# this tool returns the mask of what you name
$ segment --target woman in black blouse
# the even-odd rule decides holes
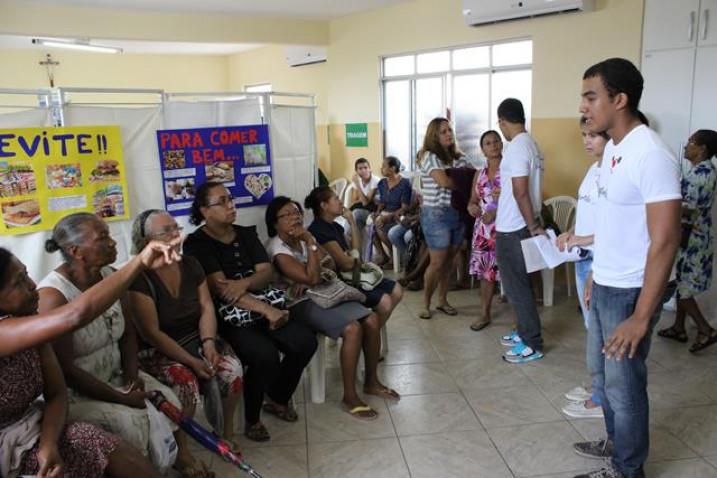
[[[273,278],[273,270],[266,252],[258,238],[254,227],[245,227],[233,225],[236,215],[233,197],[223,185],[218,183],[205,183],[197,189],[190,220],[194,225],[204,224],[188,237],[184,245],[184,252],[197,258],[204,269],[211,294],[218,305],[220,334],[232,347],[248,370],[244,381],[245,435],[253,441],[267,441],[271,437],[259,417],[266,394],[263,410],[293,423],[299,418],[290,400],[300,380],[303,371],[318,347],[314,332],[303,324],[289,320],[288,312],[259,299]],[[235,307],[237,311],[251,311],[240,318],[224,312]]]

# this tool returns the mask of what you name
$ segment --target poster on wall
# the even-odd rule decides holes
[[[166,210],[175,216],[189,215],[196,188],[207,181],[220,182],[232,193],[236,207],[247,207],[267,204],[273,199],[273,174],[268,129],[268,125],[252,125],[248,126],[231,126],[189,129],[163,130],[157,131],[157,138]]]
[[[0,234],[21,234],[51,229],[63,216],[78,212],[92,212],[109,221],[129,219],[128,195],[119,126],[82,126],[84,127],[0,129]]]

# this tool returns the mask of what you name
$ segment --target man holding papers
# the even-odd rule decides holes
[[[523,363],[543,358],[542,347],[541,324],[521,246],[521,240],[545,233],[539,220],[542,201],[541,192],[543,168],[543,156],[536,142],[526,131],[523,105],[518,99],[508,98],[499,105],[497,113],[499,126],[504,137],[510,142],[504,153],[500,168],[502,186],[498,204],[496,223],[496,252],[503,288],[517,316],[517,330],[501,339],[501,343],[511,348],[502,356],[509,363]]]

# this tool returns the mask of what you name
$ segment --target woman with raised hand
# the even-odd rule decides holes
[[[209,288],[218,310],[220,335],[228,342],[248,369],[244,381],[245,436],[254,441],[269,441],[270,434],[260,419],[261,410],[293,423],[299,419],[291,399],[300,381],[303,371],[316,350],[317,344],[315,332],[301,322],[289,320],[289,312],[283,309],[284,295],[269,286],[273,278],[273,269],[269,258],[257,235],[255,228],[234,225],[236,214],[233,197],[221,183],[205,183],[198,188],[192,207],[190,222],[201,227],[189,235],[184,245],[184,254],[194,256],[204,268]]]
[[[355,222],[350,210],[344,208],[334,191],[328,186],[319,186],[311,191],[305,201],[305,206],[313,211],[314,219],[308,230],[332,258],[338,271],[352,271],[359,260],[356,249],[359,243],[356,237],[352,237],[354,254],[352,255],[345,237],[343,227],[334,221],[337,217],[344,216],[354,228]],[[383,278],[372,290],[361,289],[367,299],[362,304],[374,311],[379,319],[379,329],[385,325],[391,314],[402,298],[403,294],[401,286],[391,279]],[[380,339],[377,346],[373,341],[370,347],[364,347],[366,366],[366,375],[364,383],[364,394],[376,395],[389,400],[399,400],[400,396],[396,391],[382,384],[376,372],[378,362],[380,358]]]
[[[120,297],[143,268],[157,267],[179,260],[178,254],[169,246],[153,242],[119,271],[98,283],[65,305],[43,314],[37,314],[39,295],[23,264],[7,250],[0,249],[0,476],[33,475],[44,477],[98,478],[104,476],[127,478],[137,476],[160,477],[148,460],[133,447],[93,425],[82,423],[66,425],[67,405],[67,392],[61,369],[49,342],[90,323]],[[35,401],[41,394],[44,400],[44,408]]]
[[[193,256],[185,256],[183,261],[175,263],[141,274],[130,287],[129,302],[134,320],[140,334],[149,347],[140,353],[140,364],[144,370],[172,388],[181,401],[184,415],[193,416],[201,399],[201,392],[209,380],[216,376],[223,399],[222,404],[224,424],[215,432],[238,448],[233,435],[235,410],[242,393],[242,366],[231,347],[217,336],[217,323],[215,311],[203,269]],[[132,229],[133,252],[141,250],[152,240],[168,243],[176,243],[180,238],[181,229],[171,215],[165,211],[152,209],[140,213],[135,220]]]
[[[158,390],[177,406],[181,404],[172,391],[138,368],[138,344],[136,330],[132,322],[124,317],[130,317],[125,295],[87,325],[56,340],[53,346],[69,387],[69,419],[90,422],[120,436],[145,455],[149,453],[150,423],[145,404],[150,391]],[[115,271],[110,265],[115,262],[117,254],[115,241],[110,237],[108,225],[93,213],[76,213],[64,217],[56,225],[45,246],[48,252],[59,251],[65,261],[39,283],[39,311],[43,313],[63,306]],[[188,449],[186,436],[167,418],[179,447],[175,467],[186,477],[199,477],[212,476],[205,467],[194,459]]]

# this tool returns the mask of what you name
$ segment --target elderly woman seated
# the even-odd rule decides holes
[[[181,402],[186,415],[192,416],[201,400],[200,391],[211,385],[210,381],[216,377],[223,399],[221,404],[207,404],[217,407],[222,406],[223,424],[211,423],[225,440],[233,441],[234,415],[237,404],[242,392],[242,366],[231,347],[217,336],[217,325],[215,311],[203,269],[194,257],[185,256],[181,262],[169,264],[161,268],[141,274],[131,286],[129,294],[134,319],[140,334],[150,347],[140,353],[140,362],[143,369],[174,390]],[[132,232],[133,252],[143,249],[150,240],[171,243],[179,238],[181,230],[172,216],[162,210],[148,210],[141,213],[134,222]]]
[[[85,326],[58,339],[53,345],[70,389],[68,416],[70,420],[80,420],[95,424],[122,437],[144,454],[148,454],[150,427],[145,401],[150,390],[159,390],[177,406],[181,406],[175,394],[152,377],[138,369],[138,344],[135,329],[131,321],[125,321],[127,297],[123,297]],[[117,258],[116,243],[110,236],[108,226],[94,214],[76,213],[65,217],[57,223],[46,245],[47,252],[60,251],[65,261],[39,283],[39,313],[47,313],[66,304],[114,272],[110,266]],[[185,435],[179,431],[174,432],[178,447],[176,466],[186,477],[213,476],[202,463],[198,463],[189,452]]]

